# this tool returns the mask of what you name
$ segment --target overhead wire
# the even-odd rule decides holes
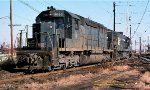
[[[24,1],[22,0],[18,0],[19,2],[25,5],[34,11],[38,13],[41,13],[39,11]]]
[[[8,19],[10,17],[8,16],[3,16],[5,17],[0,17],[0,19]]]
[[[148,30],[150,26],[147,26],[142,34],[140,34],[140,36],[144,35],[144,32],[145,34]],[[139,37],[138,33],[137,36],[138,37]]]
[[[144,10],[144,12],[141,18],[139,23],[141,23],[139,24],[138,25],[132,37],[133,38],[141,24],[144,17],[145,14],[147,10],[149,4],[149,0],[148,1]]]
[[[8,19],[9,21],[9,16],[2,16],[4,17],[0,17],[0,22],[1,20],[0,24],[6,24],[7,22]],[[4,19],[5,19],[5,20],[4,21]]]

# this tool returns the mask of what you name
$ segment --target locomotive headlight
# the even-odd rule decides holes
[[[54,27],[52,26],[48,26],[52,29]]]

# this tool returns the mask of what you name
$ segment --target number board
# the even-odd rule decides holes
[[[64,17],[64,12],[62,11],[52,11],[51,13],[50,11],[50,16],[57,17]]]

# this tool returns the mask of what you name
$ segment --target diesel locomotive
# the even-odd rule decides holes
[[[114,32],[103,25],[99,23],[93,21],[87,18],[85,18],[79,15],[63,10],[56,10],[55,8],[51,7],[46,10],[47,11],[42,11],[36,18],[36,23],[33,24],[32,34],[32,38],[28,38],[27,41],[27,45],[19,48],[18,49],[16,53],[17,55],[17,59],[16,68],[21,68],[29,70],[42,69],[46,70],[59,69],[65,69],[71,67],[83,65],[93,64],[96,63],[100,63],[104,61],[109,60],[113,57],[114,51],[116,54],[117,52],[116,57],[125,57],[128,55],[129,49],[130,43],[129,45],[130,39],[126,36],[122,34],[124,33],[118,32]],[[114,43],[113,41],[114,46],[112,50],[112,42],[114,39],[115,41]],[[113,32],[113,40],[112,40],[112,34]]]

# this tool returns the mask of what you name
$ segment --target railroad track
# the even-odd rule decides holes
[[[58,70],[44,73],[28,74],[24,74],[15,76],[16,77],[11,77],[4,80],[0,80],[0,84],[13,81],[14,82],[18,81],[19,80],[29,79],[35,77],[42,77],[40,78],[45,77],[51,75],[53,75],[58,74],[71,72],[76,71],[82,69],[90,68],[95,67],[97,66],[95,65],[89,65],[87,66],[77,67],[64,70]]]
[[[15,75],[14,77],[8,77],[8,78],[4,80],[0,80],[0,84],[2,84],[12,82],[16,82],[20,80],[22,80],[34,78],[40,77],[41,78],[49,77],[49,76],[58,74],[67,73],[68,73],[76,71],[85,71],[82,69],[89,69],[90,71],[94,69],[92,68],[100,68],[101,69],[106,66],[107,68],[113,66],[113,62],[106,62],[108,63],[104,63],[99,65],[97,64],[85,66],[77,67],[72,68],[63,70],[59,70],[48,72],[42,73],[28,74]],[[121,61],[123,61],[122,59]]]
[[[140,58],[143,63],[148,63],[149,65],[150,61],[150,57],[148,56],[141,56]]]

